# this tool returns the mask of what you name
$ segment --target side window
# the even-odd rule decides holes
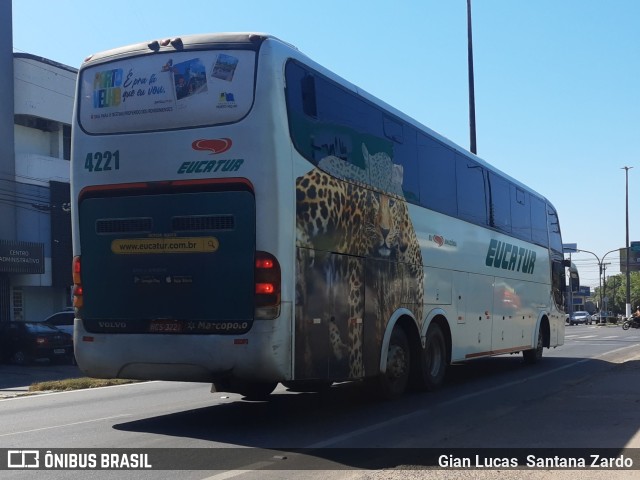
[[[511,232],[511,210],[510,183],[505,179],[491,172],[489,174],[490,214],[490,225],[502,231],[509,233]]]
[[[469,159],[460,155],[456,155],[457,202],[458,208],[458,215],[463,219],[482,225],[487,225],[487,206],[485,188],[485,171],[483,167]]]
[[[456,164],[454,151],[434,139],[423,134],[418,134],[418,161],[420,188],[420,204],[427,208],[452,216],[457,214]]]
[[[407,200],[417,203],[419,199],[419,185],[416,144],[416,129],[383,112],[381,108],[366,100],[359,95],[291,59],[285,67],[287,110],[290,134],[297,151],[321,169],[336,177],[360,184],[367,184],[374,188],[404,196]]]
[[[531,222],[532,232],[531,230],[532,241],[537,244],[544,247],[548,247],[549,243],[547,229],[546,204],[539,198],[534,196],[530,196],[531,206]]]
[[[549,241],[549,247],[557,252],[563,252],[562,242],[561,235],[560,226],[558,216],[555,210],[551,205],[547,205],[547,217],[548,221]]]
[[[561,254],[556,254],[552,260],[552,290],[555,303],[561,310],[565,310],[565,292],[566,286],[565,269]]]
[[[512,231],[515,236],[527,241],[531,241],[532,237],[531,230],[531,209],[529,197],[530,197],[529,193],[514,185],[511,185],[511,221]]]
[[[410,126],[385,116],[384,119],[384,133],[386,138],[392,140],[391,174],[390,184],[388,187],[383,184],[381,189],[402,195],[408,201],[415,203],[419,203],[419,186],[418,169],[416,145],[416,130]],[[373,165],[369,165],[372,184],[375,187],[376,174],[384,173],[380,171],[381,165]]]

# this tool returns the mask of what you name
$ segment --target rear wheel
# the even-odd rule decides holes
[[[242,385],[237,389],[237,393],[238,393],[248,400],[266,400],[269,396],[275,389],[278,384],[275,382],[247,382]]]
[[[623,322],[622,327],[623,330],[628,330],[630,328],[631,322],[628,320],[627,320]]]
[[[436,323],[432,323],[428,328],[425,340],[425,348],[421,352],[421,363],[420,367],[421,379],[421,386],[428,391],[433,391],[439,388],[443,384],[446,372],[447,364],[447,348],[444,334],[440,326]]]
[[[404,331],[401,327],[395,326],[392,332],[387,353],[386,371],[378,376],[378,381],[379,395],[385,399],[394,399],[400,397],[405,391],[409,380],[410,364],[410,346]]]

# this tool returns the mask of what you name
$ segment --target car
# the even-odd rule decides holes
[[[591,316],[591,320],[595,323],[606,323],[608,322],[610,318],[615,318],[615,317],[612,312],[602,311],[604,312],[599,312],[595,313]]]
[[[74,363],[73,340],[72,336],[57,328],[40,322],[5,321],[0,323],[0,352],[2,352],[2,361],[20,365],[26,365],[37,359],[48,358],[51,362],[62,363]]]
[[[591,315],[586,311],[575,311],[571,316],[569,321],[570,325],[583,324],[591,324],[592,320],[591,319]]]
[[[73,336],[75,314],[73,310],[67,310],[55,313],[45,319],[42,323],[56,327],[61,330]]]

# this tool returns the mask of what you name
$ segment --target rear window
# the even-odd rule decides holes
[[[89,67],[81,71],[78,122],[87,133],[101,134],[148,131],[228,123],[239,120],[247,114],[253,102],[255,59],[255,52],[244,50],[226,50],[222,51],[185,51],[135,57]]]

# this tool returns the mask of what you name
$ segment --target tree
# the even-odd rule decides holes
[[[608,298],[606,309],[616,314],[625,314],[626,310],[626,274],[617,274],[606,278],[602,288],[603,296]],[[630,272],[630,279],[631,286],[630,291],[630,301],[632,311],[635,311],[636,307],[640,305],[640,272]],[[591,298],[599,305],[600,303],[600,287],[596,287]],[[605,310],[604,306],[600,306],[602,310]]]

